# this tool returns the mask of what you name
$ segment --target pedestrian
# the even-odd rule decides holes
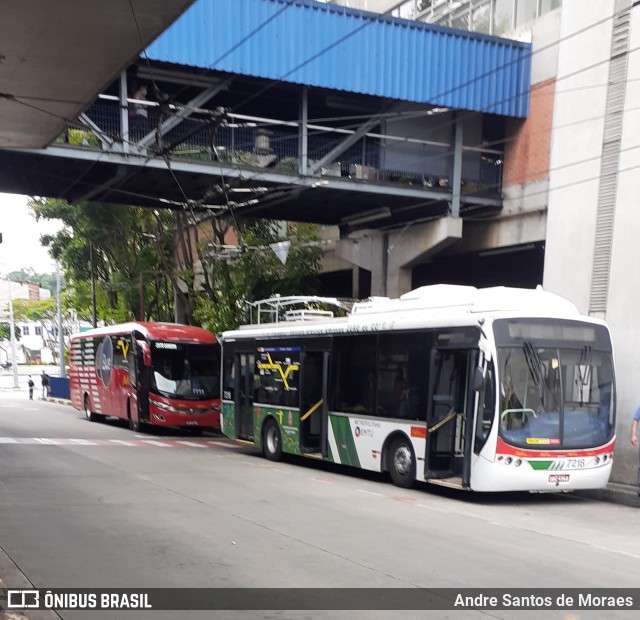
[[[35,384],[30,375],[29,376],[28,380],[29,398],[31,400],[33,400],[33,393]]]
[[[43,393],[43,399],[44,399],[48,398],[49,394],[49,386],[50,384],[49,377],[44,370],[42,372],[41,381]]]
[[[634,414],[631,427],[631,442],[633,446],[637,447],[640,443],[638,437],[638,428],[640,420],[640,407],[638,407]],[[637,477],[638,489],[638,494],[640,497],[640,464],[639,464]]]

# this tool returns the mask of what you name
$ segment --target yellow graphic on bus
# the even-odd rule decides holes
[[[268,362],[262,362],[258,361],[257,364],[258,369],[263,370],[277,370],[283,382],[286,391],[289,391],[289,385],[287,379],[292,372],[299,370],[299,364],[295,363],[288,365],[284,371],[281,364],[275,363],[272,360],[271,356],[268,352],[267,355]]]
[[[130,345],[129,344],[129,343],[121,339],[120,338],[117,342],[117,347],[121,349],[124,358],[127,359],[128,350]]]

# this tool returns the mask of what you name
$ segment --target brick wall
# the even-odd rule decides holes
[[[507,122],[506,135],[507,140],[505,144],[503,186],[516,185],[547,178],[549,168],[551,135],[555,88],[555,80],[551,79],[532,86],[530,98],[530,112],[528,117],[525,121],[512,119]]]

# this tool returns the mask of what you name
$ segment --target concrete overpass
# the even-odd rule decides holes
[[[13,35],[4,21],[10,52],[5,68],[0,64],[1,110],[8,114],[0,136],[0,191],[59,197],[75,202],[93,200],[158,207],[204,209],[215,213],[337,224],[344,238],[361,229],[375,229],[378,237],[367,246],[345,243],[336,255],[372,273],[372,293],[394,295],[411,288],[411,271],[463,238],[462,219],[501,211],[502,149],[490,145],[505,135],[506,119],[526,117],[528,107],[529,45],[391,18],[309,1],[199,0],[139,58],[140,51],[190,2],[117,1],[98,9],[75,1],[61,14],[38,2],[10,5],[21,25]],[[136,101],[134,84],[147,86],[149,102]],[[38,12],[34,33],[27,28],[29,12]],[[143,118],[130,116],[141,104],[147,110]],[[377,51],[375,64],[371,60],[372,45]],[[43,60],[59,53],[55,63]]]
[[[3,0],[0,27],[0,148],[45,148],[64,130],[68,119],[76,119],[95,99],[100,91],[150,43],[184,12],[194,0],[111,0],[104,2],[97,0],[66,0],[62,2],[51,2],[47,0]]]

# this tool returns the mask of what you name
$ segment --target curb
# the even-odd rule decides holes
[[[52,402],[57,404],[66,405],[72,406],[72,402],[70,400],[59,398],[51,398],[51,397],[47,399],[42,399],[43,401],[48,402]]]

